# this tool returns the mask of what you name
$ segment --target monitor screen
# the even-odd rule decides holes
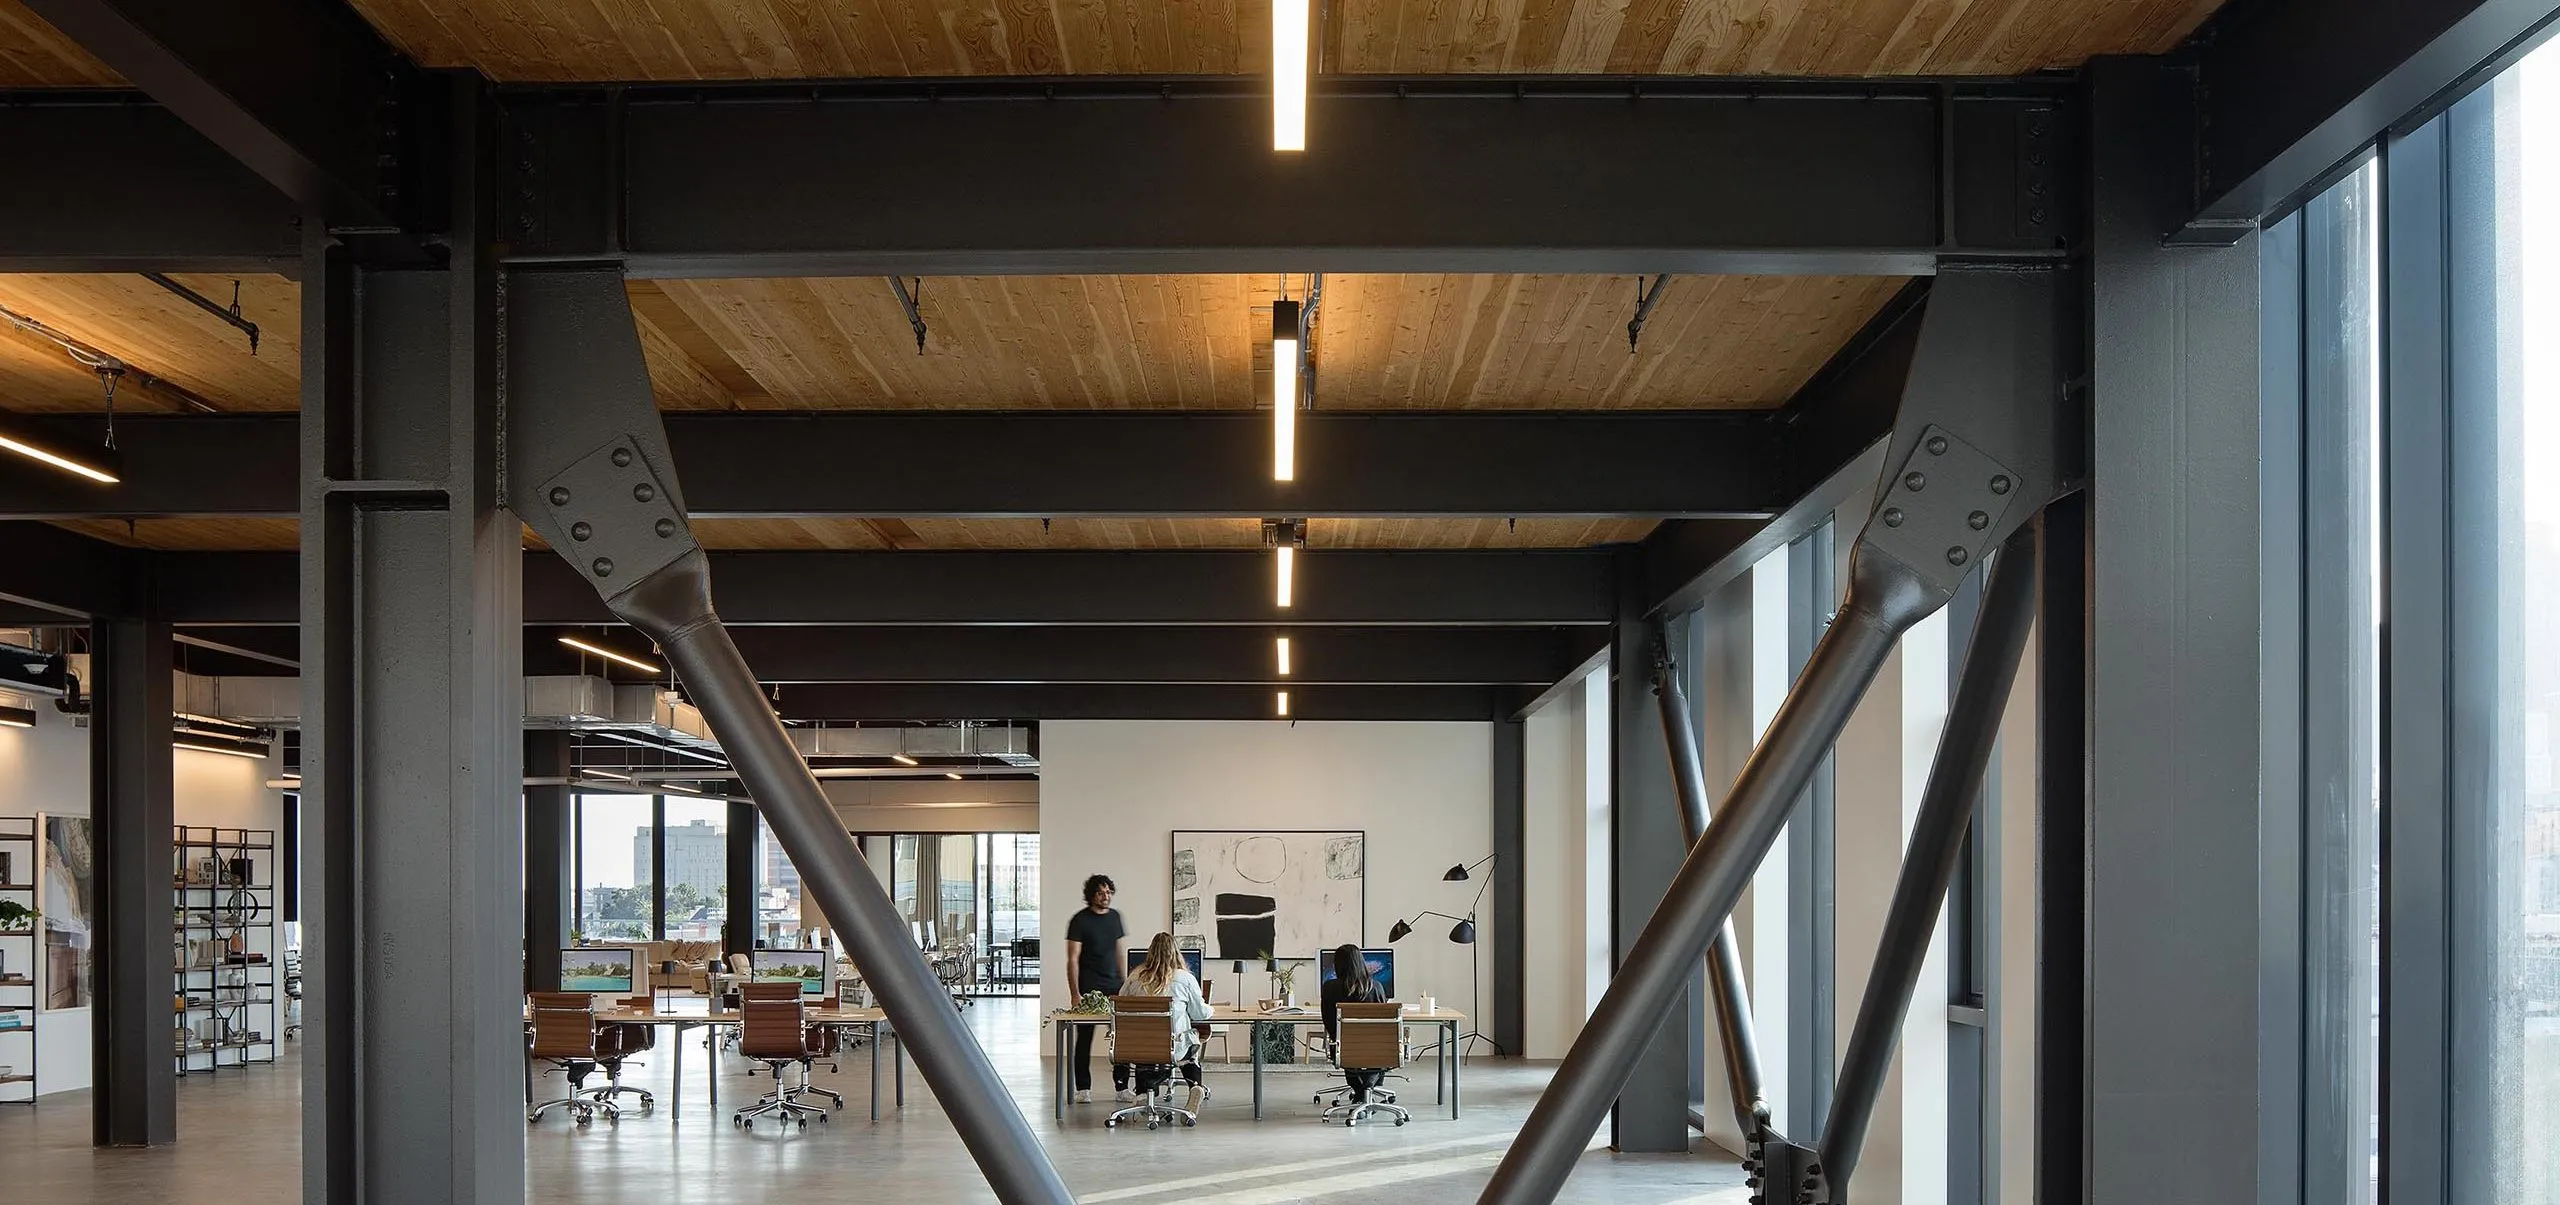
[[[1186,950],[1179,951],[1184,966],[1193,976],[1196,981],[1203,979],[1203,953],[1198,950]],[[1127,971],[1134,973],[1145,961],[1145,951],[1134,949],[1127,951]]]
[[[631,949],[599,948],[569,948],[561,950],[561,979],[563,991],[593,993],[629,993],[635,990],[635,963],[637,951]]]
[[[1372,976],[1378,983],[1388,1000],[1396,1000],[1395,965],[1395,951],[1391,949],[1363,949],[1360,953]],[[1336,977],[1332,957],[1328,955],[1320,960],[1323,982],[1330,982]]]
[[[752,979],[757,982],[799,982],[804,996],[824,996],[829,969],[830,957],[828,951],[795,949],[761,949],[751,952]]]

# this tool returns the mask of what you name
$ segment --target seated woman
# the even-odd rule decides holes
[[[1323,1024],[1328,1038],[1337,1037],[1338,1005],[1345,1002],[1374,1003],[1387,1001],[1386,993],[1371,973],[1358,947],[1346,944],[1333,951],[1334,974],[1322,984],[1320,1002]],[[1383,1071],[1344,1070],[1354,1100],[1364,1100],[1383,1078]]]
[[[1183,963],[1170,932],[1159,932],[1150,942],[1145,960],[1129,976],[1122,989],[1124,995],[1169,997],[1172,1002],[1173,1052],[1184,1079],[1191,1085],[1187,1108],[1196,1112],[1201,1099],[1202,1071],[1197,1060],[1201,1045],[1194,1026],[1205,1025],[1213,1017],[1199,983]],[[1160,1080],[1142,1077],[1133,1086],[1141,1097],[1152,1091]]]

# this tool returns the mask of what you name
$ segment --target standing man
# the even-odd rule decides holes
[[[1068,922],[1065,947],[1071,999],[1080,999],[1087,992],[1098,991],[1115,996],[1121,989],[1125,964],[1126,934],[1122,916],[1110,908],[1117,887],[1107,875],[1095,874],[1086,880],[1082,889],[1086,905]],[[1092,1079],[1090,1059],[1097,1026],[1077,1025],[1073,1053],[1074,1099],[1079,1103],[1090,1103]],[[1128,1089],[1126,1067],[1116,1063],[1111,1068],[1118,1100],[1135,1099]]]

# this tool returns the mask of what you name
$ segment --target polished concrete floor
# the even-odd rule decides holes
[[[1470,1059],[1461,1120],[1432,1108],[1430,1064],[1419,1064],[1404,1097],[1416,1115],[1411,1125],[1352,1128],[1318,1125],[1307,1095],[1320,1078],[1305,1070],[1272,1074],[1265,1121],[1250,1118],[1250,1072],[1217,1068],[1209,1076],[1215,1094],[1196,1129],[1109,1131],[1103,1102],[1077,1107],[1063,1126],[1053,1122],[1033,1001],[980,1001],[966,1015],[1080,1202],[1160,1205],[1279,1205],[1284,1202],[1376,1199],[1427,1205],[1472,1201],[1551,1072],[1551,1065]],[[739,1131],[726,1113],[770,1084],[733,1059],[723,1065],[720,1111],[711,1109],[699,1046],[687,1048],[682,1119],[668,1117],[671,1051],[662,1048],[627,1079],[658,1093],[657,1112],[581,1129],[556,1112],[527,1131],[528,1199],[552,1205],[871,1199],[935,1201],[993,1201],[931,1095],[909,1068],[908,1105],[873,1124],[867,1117],[868,1056],[858,1053],[815,1081],[845,1093],[848,1107],[823,1126]],[[89,1146],[90,1100],[87,1092],[52,1095],[36,1106],[0,1105],[0,1198],[51,1203],[211,1199],[231,1203],[298,1201],[300,1102],[297,1049],[289,1044],[278,1065],[180,1081],[180,1142],[166,1149],[97,1151]],[[1733,1160],[1703,1143],[1690,1156],[1620,1156],[1599,1148],[1585,1156],[1562,1200],[1620,1205],[1742,1205],[1748,1198]],[[556,1077],[537,1088],[557,1093]]]

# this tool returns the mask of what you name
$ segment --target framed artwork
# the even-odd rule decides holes
[[[1211,961],[1271,958],[1305,958],[1344,944],[1362,945],[1365,929],[1365,832],[1334,830],[1175,830],[1171,835],[1171,931],[1181,949],[1202,951]]]
[[[42,815],[41,926],[44,938],[42,956],[45,962],[44,1007],[49,1010],[83,1008],[91,1004],[93,946],[95,857],[92,821],[86,816]]]

